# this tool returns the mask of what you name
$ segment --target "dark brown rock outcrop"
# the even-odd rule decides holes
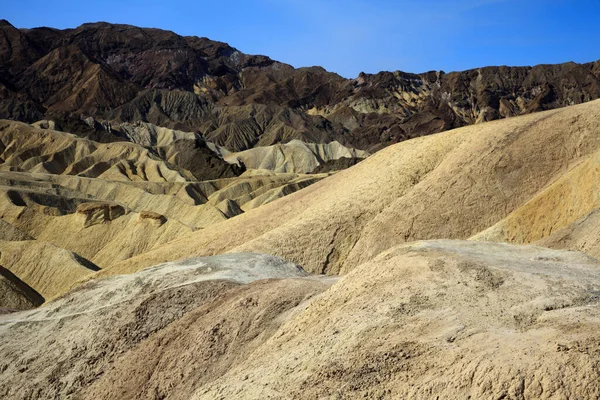
[[[0,27],[0,117],[32,122],[43,119],[53,119],[66,129],[99,141],[123,140],[117,136],[113,138],[92,124],[82,125],[75,122],[92,116],[96,121],[131,122],[141,121],[175,129],[199,132],[210,140],[236,151],[298,139],[324,144],[334,140],[350,147],[373,151],[393,143],[466,125],[586,102],[600,97],[600,68],[598,63],[549,65],[530,67],[491,67],[451,73],[435,72],[412,74],[401,72],[382,72],[372,75],[362,73],[355,79],[347,79],[318,67],[296,69],[263,56],[247,55],[224,43],[196,37],[184,37],[168,31],[102,23],[85,24],[75,29],[60,30],[48,28],[18,29],[3,20]]]

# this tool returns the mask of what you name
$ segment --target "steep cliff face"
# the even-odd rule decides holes
[[[361,74],[355,79],[347,79],[318,67],[297,69],[264,56],[247,55],[224,43],[196,37],[184,37],[168,31],[104,23],[85,24],[75,29],[59,30],[49,28],[17,29],[5,20],[0,25],[0,117],[32,122],[42,119],[52,119],[70,127],[83,117],[92,117],[100,121],[127,122],[142,121],[170,128],[199,132],[219,144],[232,146],[231,151],[242,151],[255,146],[266,146],[295,139],[318,143],[328,143],[335,140],[350,147],[373,151],[393,143],[466,125],[586,102],[600,97],[600,67],[598,62],[580,65],[572,63],[531,67],[489,67],[461,72],[412,74],[401,72],[381,72],[375,75]],[[81,134],[90,135],[94,128],[81,129]]]

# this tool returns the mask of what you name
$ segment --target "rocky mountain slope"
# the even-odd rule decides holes
[[[103,23],[85,24],[75,29],[59,30],[50,28],[18,29],[6,21],[0,21],[0,117],[31,122],[43,119],[59,121],[64,130],[84,135],[97,135],[96,126],[83,125],[80,119],[90,117],[106,122],[148,122],[159,126],[200,133],[208,140],[236,152],[256,146],[268,146],[297,139],[310,143],[328,143],[335,140],[346,146],[372,152],[395,142],[475,123],[581,103],[600,97],[600,63],[578,65],[572,63],[531,67],[492,67],[460,72],[411,74],[400,72],[382,72],[374,75],[362,74],[355,79],[346,79],[317,67],[296,69],[263,56],[247,55],[226,44],[199,37],[183,37],[169,31]],[[109,135],[102,135],[104,140],[115,140]]]

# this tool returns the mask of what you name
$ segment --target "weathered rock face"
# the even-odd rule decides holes
[[[318,67],[296,69],[263,56],[246,55],[226,44],[196,37],[183,37],[167,31],[104,23],[85,24],[75,29],[61,30],[46,28],[19,30],[4,20],[0,26],[0,117],[32,122],[46,118],[56,120],[69,131],[92,136],[93,140],[109,141],[112,135],[97,134],[98,126],[85,126],[77,122],[81,115],[98,119],[125,122],[147,121],[160,126],[190,131],[198,130],[213,141],[234,151],[242,151],[255,146],[267,146],[296,139],[314,143],[328,143],[335,140],[350,147],[373,151],[393,143],[470,124],[581,103],[600,97],[600,69],[598,63],[550,65],[531,67],[492,67],[452,73],[434,72],[411,74],[400,72],[383,72],[373,75],[361,74],[355,79],[346,79]]]
[[[116,204],[93,202],[90,203],[82,203],[77,208],[77,214],[81,215],[84,219],[84,224],[82,225],[86,228],[101,223],[107,223],[129,212],[122,206]]]
[[[5,268],[0,265],[0,314],[8,313],[16,311],[20,311],[36,307],[40,305],[44,302],[44,298],[38,293]]]
[[[154,225],[155,226],[162,226],[165,222],[166,224],[167,220],[166,217],[158,213],[150,211],[144,210],[142,210],[139,214],[139,220],[142,221],[146,221]]]

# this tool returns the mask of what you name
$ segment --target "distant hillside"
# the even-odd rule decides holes
[[[462,72],[411,74],[400,72],[381,72],[375,75],[362,74],[355,79],[346,79],[318,67],[297,69],[264,56],[246,55],[224,43],[196,37],[184,37],[168,31],[104,23],[85,24],[75,29],[59,30],[50,28],[18,29],[3,19],[0,24],[0,117],[28,122],[46,119],[56,120],[64,130],[88,136],[102,131],[101,124],[82,124],[82,118],[91,117],[102,122],[147,122],[164,127],[197,132],[213,142],[236,152],[259,146],[266,146],[298,139],[308,143],[326,143],[337,141],[346,146],[372,152],[393,143],[475,123],[581,103],[600,98],[600,63],[548,65],[532,67],[490,67]]]

